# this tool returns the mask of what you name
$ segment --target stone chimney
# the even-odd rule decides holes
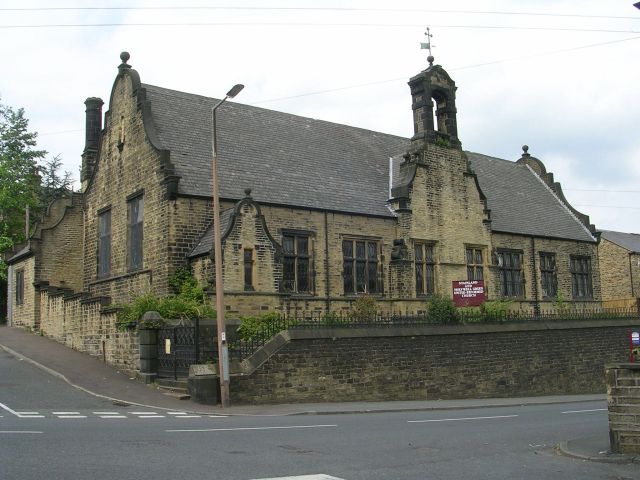
[[[104,103],[101,98],[91,97],[84,102],[86,106],[86,124],[85,147],[82,156],[81,181],[81,188],[84,192],[94,171],[98,155],[102,125],[102,107]]]

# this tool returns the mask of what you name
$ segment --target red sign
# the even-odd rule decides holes
[[[481,305],[486,300],[484,285],[484,280],[469,280],[465,281],[452,281],[453,295],[453,300],[456,307],[475,306]]]

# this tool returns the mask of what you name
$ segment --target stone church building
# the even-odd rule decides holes
[[[225,103],[218,111],[218,144],[225,299],[229,316],[277,310],[334,311],[349,309],[359,294],[373,295],[382,312],[418,313],[424,311],[426,299],[434,293],[451,296],[453,281],[482,279],[488,299],[509,299],[513,308],[546,310],[558,298],[584,306],[599,303],[601,296],[596,233],[587,216],[576,211],[566,200],[559,184],[525,145],[519,159],[511,161],[463,150],[457,129],[456,84],[440,65],[432,65],[408,80],[414,136],[406,138],[236,103]],[[124,52],[104,114],[101,98],[86,99],[86,143],[82,156],[82,190],[53,204],[25,246],[11,259],[10,314],[12,324],[38,327],[55,303],[77,300],[73,305],[95,305],[96,310],[147,291],[161,295],[169,293],[168,277],[180,267],[189,267],[200,281],[213,285],[212,231],[211,114],[215,99],[142,83],[139,73],[128,64],[129,54]],[[60,322],[75,314],[68,307]]]

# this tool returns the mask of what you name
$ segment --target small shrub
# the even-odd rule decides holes
[[[433,323],[442,324],[450,324],[458,322],[458,317],[455,305],[452,299],[441,295],[432,295],[427,302],[427,316]]]
[[[486,301],[481,305],[480,310],[486,322],[487,321],[497,321],[504,320],[508,313],[511,302],[507,300],[499,300],[494,300]]]
[[[337,314],[333,312],[327,312],[322,316],[320,320],[320,324],[324,326],[337,326],[342,325],[343,321],[342,317]]]
[[[353,302],[352,316],[354,321],[363,323],[375,321],[377,312],[377,302],[371,295],[361,295]]]
[[[243,340],[249,340],[263,338],[270,335],[274,335],[277,331],[281,329],[281,324],[280,315],[274,311],[256,316],[249,316],[241,317],[241,324],[237,330],[238,336]]]
[[[571,305],[559,291],[553,301],[554,308],[557,312],[557,313],[561,315],[565,315],[569,313],[571,309]]]

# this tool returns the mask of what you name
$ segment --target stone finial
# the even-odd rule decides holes
[[[427,58],[430,67],[433,66],[434,58],[434,56],[433,55],[429,55]]]
[[[130,55],[129,52],[124,51],[120,53],[120,58],[122,62],[119,66],[118,68],[122,71],[124,69],[129,69],[132,67],[131,66],[127,64],[128,60],[130,59]]]
[[[523,152],[523,156],[529,156],[530,154],[528,153],[529,147],[528,145],[523,145],[522,148]]]
[[[249,188],[246,188],[244,191],[244,192],[246,196],[246,197],[250,197],[251,195],[251,191],[253,191]]]

